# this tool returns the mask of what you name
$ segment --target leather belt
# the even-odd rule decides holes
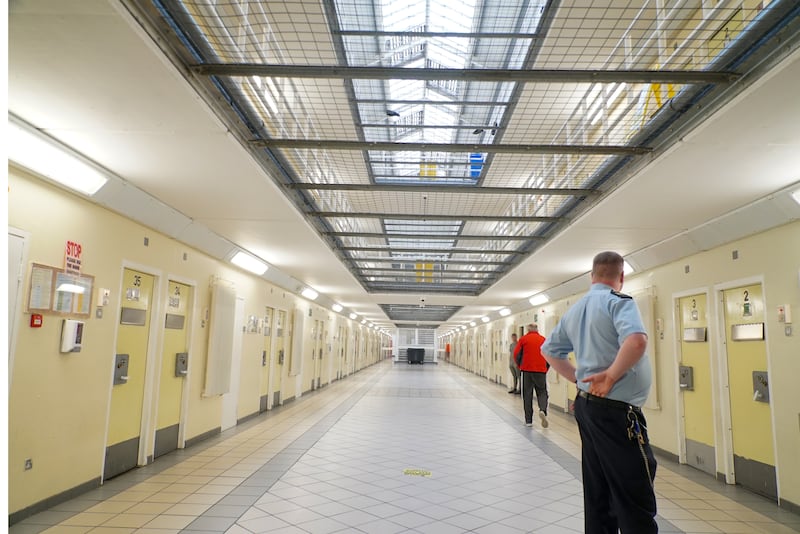
[[[628,410],[630,408],[636,411],[640,411],[640,408],[625,402],[597,396],[578,388],[578,396],[585,398],[588,401],[604,405],[612,408]]]

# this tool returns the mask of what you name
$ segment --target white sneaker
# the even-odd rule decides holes
[[[532,425],[532,423],[525,423],[526,428],[527,427],[531,427]]]
[[[543,428],[547,428],[549,425],[547,418],[545,414],[545,413],[540,411],[539,414],[540,421]]]

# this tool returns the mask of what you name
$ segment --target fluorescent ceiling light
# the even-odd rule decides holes
[[[27,127],[14,121],[8,121],[7,143],[8,159],[38,174],[86,195],[93,195],[107,182],[108,178],[96,168],[85,161],[75,152],[57,141],[38,132],[31,127]]]
[[[304,297],[310,300],[314,300],[319,296],[318,292],[317,292],[311,288],[307,287],[306,287],[302,290],[301,295]]]
[[[462,325],[461,328],[462,330],[466,330],[468,328],[464,325]]]
[[[248,271],[258,275],[263,275],[268,269],[268,265],[260,260],[252,256],[241,251],[239,251],[230,259],[230,262]]]
[[[355,320],[357,318],[357,314],[353,313],[351,313],[350,312],[349,317],[351,320]]]
[[[800,189],[796,190],[791,193],[792,198],[799,204],[800,204]]]
[[[56,289],[56,291],[61,292],[65,292],[77,294],[82,294],[85,292],[85,288],[81,286],[75,284],[67,283],[61,283]]]
[[[626,261],[624,261],[623,267],[623,271],[625,274],[629,274],[635,272],[635,271],[631,265]]]
[[[366,319],[362,319],[360,323],[360,324],[364,325],[362,324],[366,324]]]
[[[472,320],[469,324],[470,327],[475,327],[476,325],[477,324],[473,321]]]
[[[490,321],[489,317],[485,316],[481,318],[481,321],[484,323],[488,323]]]
[[[510,309],[508,308],[504,308],[499,311],[499,314],[504,317],[510,315],[511,313]]]
[[[339,304],[338,303],[334,303],[332,307],[333,311],[337,312],[337,313],[342,311],[343,307]]]
[[[539,293],[529,298],[529,303],[534,306],[535,306],[549,302],[549,297],[544,293]]]

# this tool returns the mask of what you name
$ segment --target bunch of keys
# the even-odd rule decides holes
[[[644,439],[638,420],[632,410],[628,409],[627,418],[629,422],[629,426],[627,429],[628,440],[638,439],[639,444],[644,445]]]

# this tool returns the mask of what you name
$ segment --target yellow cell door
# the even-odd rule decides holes
[[[482,377],[486,376],[485,367],[485,360],[484,356],[485,348],[485,335],[482,331],[475,336],[477,345],[476,348],[476,368],[478,375]]]
[[[314,389],[321,387],[322,366],[323,356],[323,351],[325,331],[325,322],[320,320],[321,321],[315,321],[315,337],[313,345],[314,347],[313,375],[312,380]]]
[[[104,479],[108,479],[135,467],[138,463],[144,392],[154,276],[129,269],[125,269],[123,275],[122,300],[120,319],[118,326],[116,352],[114,368],[114,385],[112,391],[109,423],[105,456]]]
[[[735,482],[753,491],[777,499],[777,491],[770,403],[768,393],[767,359],[764,335],[765,308],[761,284],[757,284],[724,291],[723,296],[725,318],[727,363],[728,371]]]
[[[707,299],[705,293],[679,298],[680,320],[680,337],[681,357],[680,366],[686,458],[686,463],[712,475],[716,474],[716,460],[714,430],[714,419],[712,397],[712,379],[708,338]]]
[[[331,380],[331,372],[332,356],[331,352],[332,348],[329,342],[329,336],[328,325],[324,320],[322,324],[323,330],[321,341],[321,346],[319,354],[320,358],[320,378],[321,384],[330,384]]]
[[[270,371],[272,364],[272,345],[274,321],[274,309],[270,307],[266,307],[264,321],[264,340],[262,355],[262,375],[260,385],[260,397],[259,412],[265,412],[270,406],[268,401],[269,397],[270,381]]]
[[[154,458],[174,450],[178,447],[179,431],[183,389],[189,362],[187,328],[190,321],[189,313],[191,309],[192,290],[190,286],[169,280],[168,289],[167,307],[164,324],[164,341],[162,354],[155,441]]]
[[[361,351],[360,332],[360,328],[357,327],[354,331],[353,342],[353,367],[351,372],[355,372],[360,369]]]
[[[344,334],[342,350],[342,359],[340,376],[343,377],[350,375],[350,370],[349,368],[352,357],[352,335],[350,326],[346,326],[344,329]]]
[[[346,360],[346,352],[347,328],[344,326],[339,326],[336,347],[337,354],[336,355],[336,364],[333,372],[336,379],[342,378]]]
[[[317,381],[317,354],[318,332],[320,328],[320,321],[314,319],[311,325],[311,330],[309,339],[310,343],[304,345],[305,350],[307,351],[304,363],[302,369],[304,373],[303,379],[307,381],[310,377],[309,387],[310,391],[316,389]]]
[[[275,327],[274,335],[276,336],[275,345],[275,350],[276,356],[274,359],[274,367],[272,373],[272,381],[273,401],[272,406],[277,406],[282,404],[282,396],[281,391],[283,378],[286,372],[286,349],[285,344],[286,322],[286,311],[278,310],[276,314]]]

